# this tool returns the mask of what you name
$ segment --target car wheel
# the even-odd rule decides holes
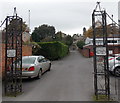
[[[120,77],[120,68],[118,67],[116,67],[114,71],[114,75],[118,77],[119,75]]]
[[[48,70],[49,72],[51,69],[51,65],[50,63]]]
[[[42,70],[39,70],[38,74],[37,79],[40,79],[42,75]]]
[[[28,77],[28,79],[31,79],[31,77]]]

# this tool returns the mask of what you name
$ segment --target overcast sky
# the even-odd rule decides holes
[[[91,15],[96,5],[96,3],[98,0],[62,0],[0,0],[0,21],[3,21],[7,15],[13,15],[13,8],[16,7],[17,9],[17,14],[21,17],[22,17],[24,21],[28,24],[29,19],[28,14],[28,10],[30,10],[30,27],[32,32],[36,26],[37,28],[39,25],[46,24],[50,25],[55,27],[56,31],[61,31],[67,34],[73,35],[73,34],[77,33],[82,34],[83,27],[85,27],[88,29],[91,25],[91,20],[92,16]],[[101,3],[101,7],[105,9],[109,15],[114,15],[114,19],[117,23],[118,21],[118,0],[114,0],[114,3],[113,0],[99,0]],[[110,22],[109,19],[108,21]]]

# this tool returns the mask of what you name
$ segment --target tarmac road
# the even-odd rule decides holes
[[[62,59],[57,61],[53,61],[52,64],[51,71],[44,74],[41,79],[37,80],[38,79],[24,79],[23,82],[23,94],[16,97],[7,97],[3,96],[3,101],[92,101],[92,98],[94,94],[93,85],[93,70],[92,59],[90,58],[84,58],[79,52],[75,50],[76,51],[71,51],[69,55]]]

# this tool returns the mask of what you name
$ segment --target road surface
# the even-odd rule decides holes
[[[23,94],[16,97],[7,97],[3,96],[3,101],[90,101],[94,100],[92,99],[94,94],[93,83],[93,65],[92,58],[84,58],[79,52],[75,50],[76,51],[71,51],[69,55],[62,59],[57,61],[53,61],[52,64],[51,71],[44,74],[41,79],[37,80],[38,79],[24,79],[23,82]]]

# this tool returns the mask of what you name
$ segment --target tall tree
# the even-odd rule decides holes
[[[38,42],[41,40],[46,38],[47,37],[54,37],[55,35],[55,27],[53,26],[51,26],[44,24],[40,26],[35,28],[32,34],[32,39],[33,41]]]
[[[69,46],[71,46],[73,42],[73,38],[69,35],[68,34],[65,38],[65,44]]]
[[[14,19],[11,21],[10,22],[8,26],[8,30],[11,30],[15,28],[19,31],[21,30],[21,25],[19,24],[20,25],[16,24],[16,19]],[[22,22],[22,32],[24,32],[26,30],[27,26],[26,22]],[[17,25],[17,26],[16,27],[16,25]],[[6,29],[6,28],[5,27],[5,29]]]
[[[107,33],[109,37],[112,33],[114,35],[115,34],[119,34],[119,27],[113,24],[108,24],[107,27]],[[102,37],[103,36],[103,32],[102,23],[99,21],[97,21],[96,24],[96,37]],[[93,30],[91,26],[84,34],[85,37],[93,37]]]

